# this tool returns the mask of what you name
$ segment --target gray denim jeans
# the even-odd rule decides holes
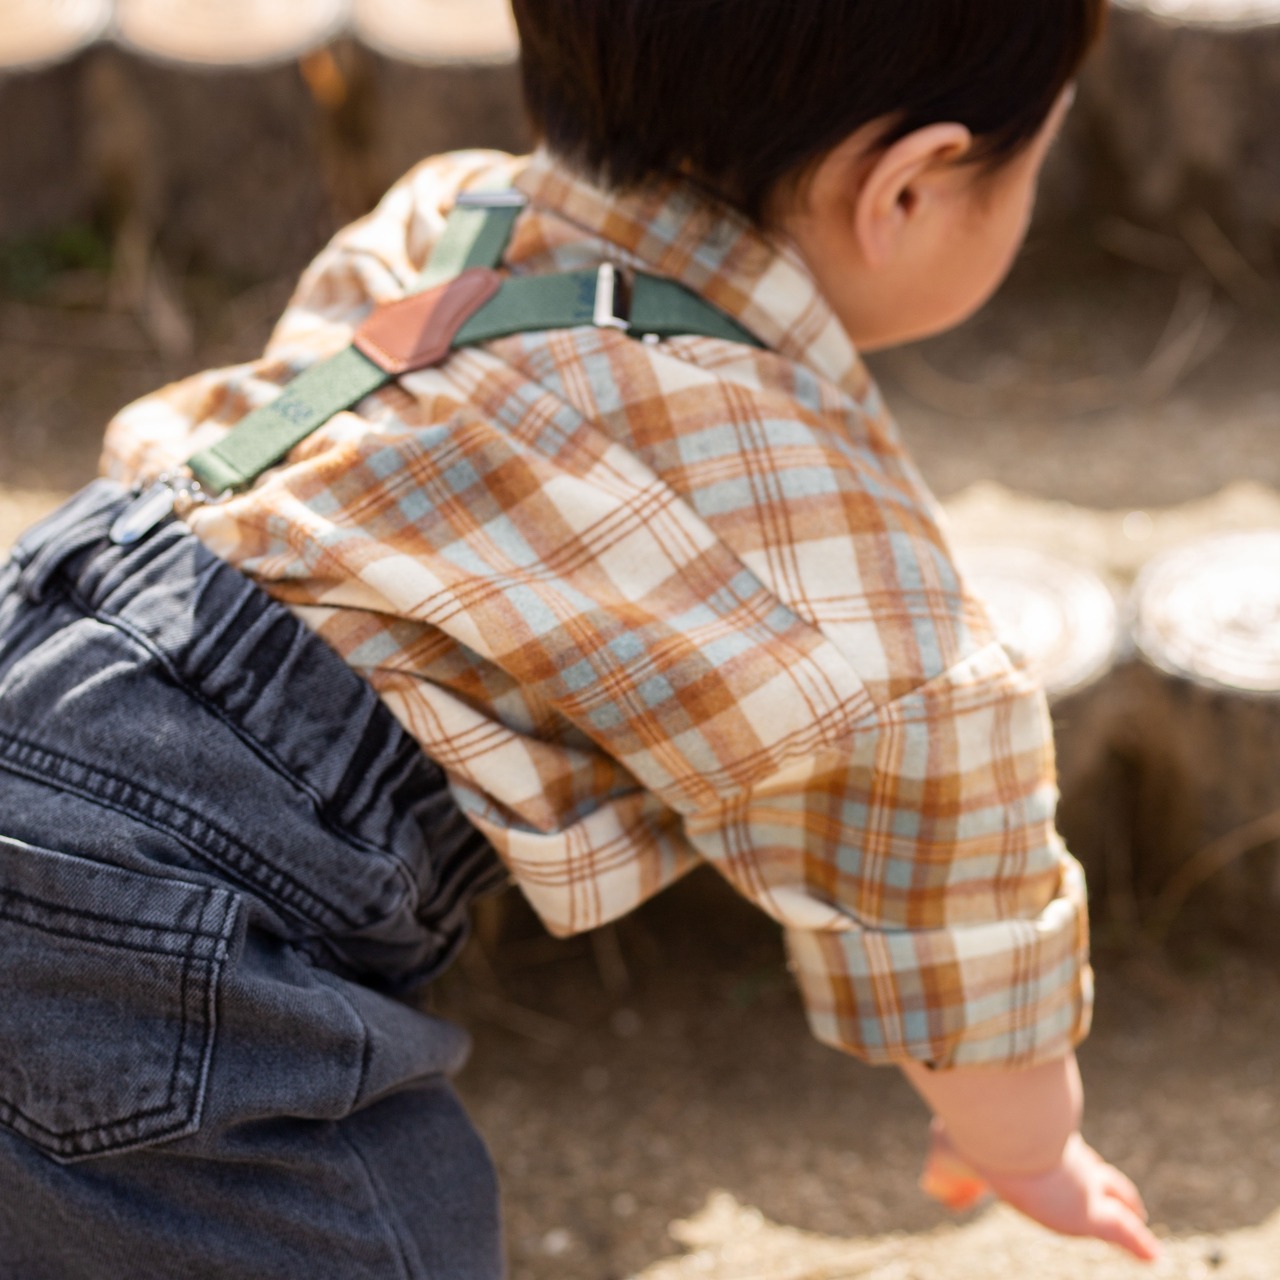
[[[127,494],[99,481],[24,538],[0,578],[0,1276],[11,1280],[496,1280],[502,1273],[497,1194],[490,1158],[447,1082],[468,1052],[464,1032],[421,1011],[419,995],[464,939],[467,900],[501,876],[495,857],[454,806],[441,776],[362,680],[296,618],[171,521],[127,551],[105,537]]]

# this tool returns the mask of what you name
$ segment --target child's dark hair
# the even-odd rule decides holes
[[[756,221],[762,221],[770,195],[863,126],[882,117],[892,122],[885,144],[930,124],[953,121],[966,125],[980,142],[973,157],[997,165],[1032,141],[1101,31],[1108,0],[513,0],[522,41],[526,99],[535,129],[552,150],[617,188],[635,187],[652,179],[684,172]]]

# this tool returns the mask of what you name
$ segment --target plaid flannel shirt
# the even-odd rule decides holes
[[[106,471],[132,484],[214,442],[307,365],[342,348],[373,305],[401,298],[419,274],[459,189],[501,172],[530,197],[506,258],[512,273],[549,273],[610,262],[674,278],[727,312],[765,343],[766,351],[697,336],[652,342],[597,328],[519,335],[453,354],[443,366],[407,376],[325,425],[247,493],[186,516],[198,537],[292,608],[366,678],[449,778],[453,793],[552,931],[572,935],[621,916],[704,859],[781,924],[816,1036],[874,1062],[1028,1065],[1062,1055],[1086,1033],[1092,999],[1083,877],[1053,829],[1057,786],[1045,697],[999,643],[985,612],[959,579],[935,503],[916,472],[865,368],[796,254],[675,184],[637,194],[609,194],[549,159],[466,152],[420,165],[366,219],[341,233],[306,273],[262,360],[183,381],[124,410],[107,433]]]

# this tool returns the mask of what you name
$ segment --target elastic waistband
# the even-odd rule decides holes
[[[107,532],[132,496],[112,481],[95,481],[19,542],[13,557],[19,569],[18,590],[35,603],[54,587],[71,593],[86,610],[125,628],[144,643],[187,686],[237,725],[289,773],[304,780],[328,801],[329,817],[352,834],[377,843],[386,836],[377,823],[370,828],[372,794],[388,794],[408,772],[421,772],[420,784],[435,788],[445,783],[441,770],[427,759],[373,692],[324,642],[238,570],[218,559],[179,521],[171,519],[131,549],[111,544]],[[288,716],[280,714],[282,693],[287,689]]]
[[[79,611],[122,629],[151,655],[151,662],[232,729],[252,751],[312,798],[317,816],[327,830],[385,860],[395,859],[417,883],[415,914],[440,936],[455,932],[467,899],[502,878],[496,855],[466,821],[450,795],[443,772],[429,760],[368,685],[292,613],[237,570],[216,557],[179,521],[170,519],[133,547],[114,546],[107,533],[132,495],[113,482],[97,480],[21,539],[0,576],[0,596],[14,590],[33,605],[68,597]]]

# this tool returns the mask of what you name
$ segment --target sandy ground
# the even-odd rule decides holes
[[[438,992],[440,1008],[473,1028],[477,1050],[461,1089],[494,1150],[506,1188],[512,1280],[796,1280],[1068,1277],[1280,1279],[1280,963],[1269,946],[1241,955],[1212,940],[1186,941],[1176,960],[1118,951],[1100,956],[1098,1029],[1082,1055],[1090,1093],[1087,1136],[1141,1182],[1169,1255],[1149,1273],[1098,1245],[1057,1240],[998,1207],[956,1223],[915,1190],[926,1115],[895,1073],[868,1069],[812,1042],[784,967],[777,931],[705,872],[596,939],[550,941],[516,902],[485,912],[483,935]],[[1198,282],[1109,261],[1049,259],[1032,251],[998,304],[956,336],[875,361],[925,475],[943,496],[991,479],[1023,492],[1122,511],[1203,498],[1242,478],[1280,488],[1280,383],[1274,375],[1280,308],[1248,306]],[[281,281],[239,291],[195,281],[185,291],[199,342],[190,358],[163,360],[135,318],[103,310],[100,280],[67,276],[38,299],[0,300],[0,545],[93,471],[103,422],[114,408],[184,370],[243,359],[257,350],[289,287]]]

